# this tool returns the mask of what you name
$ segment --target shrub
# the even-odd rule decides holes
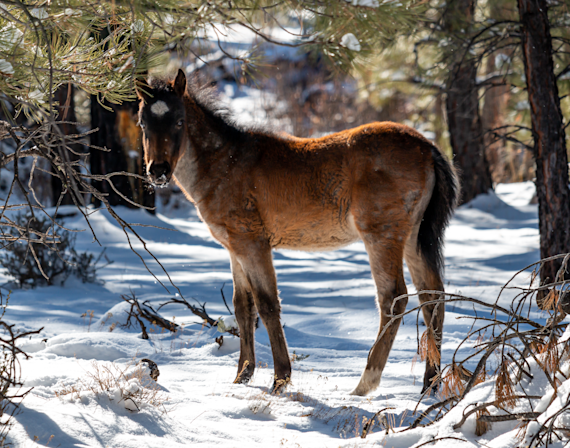
[[[0,404],[0,447],[7,446],[6,442],[6,438],[12,425],[12,417],[16,412],[21,401],[32,389],[22,390],[23,384],[21,380],[21,374],[19,357],[29,357],[23,350],[18,347],[18,339],[25,340],[33,335],[41,332],[41,330],[26,332],[17,331],[12,324],[11,326],[3,319],[8,306],[9,294],[5,301],[1,291],[0,293]]]
[[[112,263],[105,254],[105,248],[96,258],[94,254],[84,252],[78,253],[72,248],[73,255],[71,260],[73,264],[72,269],[73,274],[83,282],[81,283],[97,283],[97,271],[102,268]],[[107,262],[103,265],[98,265],[102,258]]]
[[[93,254],[76,252],[74,247],[76,238],[75,234],[63,228],[61,223],[56,224],[47,216],[34,216],[23,214],[17,214],[13,219],[14,226],[5,231],[4,236],[11,240],[0,254],[0,265],[6,269],[8,275],[15,279],[20,287],[33,287],[45,285],[52,285],[58,282],[62,285],[71,274],[75,274],[83,283],[95,283],[97,271],[104,266],[98,266],[99,262],[104,255],[104,251],[96,258]]]
[[[150,407],[156,407],[165,412],[164,405],[168,398],[163,389],[157,384],[158,370],[155,363],[144,358],[137,365],[129,364],[125,368],[110,362],[100,363],[93,361],[91,370],[87,372],[85,376],[67,385],[60,383],[55,393],[58,398],[71,403],[80,402],[87,404],[92,400],[99,402],[106,399],[132,412],[137,412]]]

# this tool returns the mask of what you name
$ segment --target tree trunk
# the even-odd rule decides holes
[[[77,128],[74,123],[76,122],[74,95],[74,87],[70,84],[60,86],[54,96],[58,104],[57,108],[59,121],[65,121],[70,122],[59,125],[61,131],[65,135],[69,135],[78,134]],[[51,191],[52,205],[60,204],[61,205],[73,205],[72,193],[69,190],[60,198],[64,190],[61,179],[55,176],[50,176],[51,180]],[[79,157],[69,150],[62,150],[59,155],[66,158],[69,161],[76,161]],[[71,149],[77,153],[84,153],[83,145],[71,145]],[[51,168],[57,172],[56,166]]]
[[[125,102],[121,105],[106,105],[112,107],[112,111],[106,109],[99,104],[96,98],[92,96],[91,105],[91,125],[93,129],[99,128],[98,132],[91,134],[91,144],[109,149],[110,151],[91,149],[90,164],[92,174],[106,174],[123,171],[143,175],[144,167],[140,133],[140,129],[136,126],[137,118],[138,102]],[[125,176],[115,176],[111,179],[116,189],[131,201],[149,207],[154,207],[154,193],[147,184],[141,180]],[[111,206],[121,205],[135,207],[125,200],[105,181],[93,181],[93,186],[100,191],[107,194],[107,198]],[[96,206],[99,206],[98,201],[94,200]]]
[[[522,37],[522,46],[534,142],[534,155],[536,163],[536,185],[539,209],[540,253],[543,258],[570,251],[570,236],[569,232],[570,214],[570,204],[568,166],[563,119],[557,85],[553,66],[552,47],[547,0],[518,0]],[[561,259],[547,264],[541,270],[541,283],[554,282],[557,271],[561,265]]]
[[[492,181],[496,183],[513,181],[516,176],[516,174],[509,165],[506,144],[505,140],[497,139],[489,132],[504,125],[504,119],[508,102],[510,95],[510,87],[507,85],[491,86],[485,93],[482,117],[485,134],[485,152],[489,165]],[[505,53],[495,52],[488,57],[486,69],[487,75],[496,72],[498,68],[495,62],[496,57]]]
[[[509,148],[505,140],[495,137],[491,131],[504,125],[508,102],[510,97],[510,87],[506,82],[502,85],[487,86],[484,95],[484,102],[482,110],[482,119],[485,136],[485,151],[493,183],[518,181],[519,173],[515,157],[516,148]],[[502,69],[504,65],[511,66],[505,62],[510,61],[513,56],[513,50],[500,49],[488,55],[486,63],[486,72],[487,76],[503,74],[505,80],[507,70]],[[489,14],[492,19],[497,21],[506,20],[515,20],[512,8],[507,6],[503,0],[490,0],[488,4]],[[505,131],[494,131],[504,135]],[[496,78],[498,82],[501,78]]]
[[[477,68],[476,61],[472,60],[460,45],[452,45],[452,49],[450,69],[450,77],[447,84],[446,110],[450,137],[450,142],[454,155],[454,163],[458,167],[461,180],[462,198],[463,203],[471,200],[478,194],[485,193],[493,187],[488,164],[486,159],[482,125],[479,110],[478,89],[476,83]],[[466,36],[472,22],[476,0],[450,0],[444,19],[444,28],[449,36],[461,35]]]

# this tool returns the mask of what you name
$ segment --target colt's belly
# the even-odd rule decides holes
[[[360,239],[355,226],[353,217],[350,214],[347,219],[341,224],[333,221],[317,221],[301,223],[292,222],[285,224],[272,226],[269,230],[271,237],[271,245],[275,248],[292,249],[310,251],[320,251],[333,250],[352,243]]]

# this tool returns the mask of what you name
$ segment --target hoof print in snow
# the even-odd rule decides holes
[[[157,364],[153,361],[145,358],[139,361],[139,364],[146,364],[150,370],[150,372],[149,376],[156,382],[160,374]]]

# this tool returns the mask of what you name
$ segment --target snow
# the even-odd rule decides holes
[[[257,30],[272,41],[286,44],[280,45],[268,42],[257,33],[248,28],[236,24],[232,25],[211,24],[205,26],[198,34],[200,42],[199,46],[203,49],[210,47],[208,52],[199,58],[195,63],[188,66],[187,71],[189,73],[205,64],[221,59],[229,73],[241,71],[241,61],[227,58],[227,53],[237,58],[248,58],[250,53],[259,51],[263,56],[264,63],[270,63],[278,59],[283,58],[293,61],[305,58],[305,52],[295,45],[303,41],[310,41],[315,35],[307,34],[305,30],[297,26],[268,27]]]
[[[34,17],[38,18],[39,19],[44,19],[48,17],[48,15],[47,10],[46,12],[44,8],[33,8],[32,10],[31,8],[30,14]]]
[[[350,50],[358,52],[362,49],[360,43],[354,34],[350,33],[347,33],[341,38],[340,45],[349,49]]]
[[[500,53],[495,56],[495,65],[497,69],[500,69],[506,65],[510,64],[511,60],[509,56],[503,53]]]
[[[10,50],[18,43],[19,43],[23,36],[23,32],[21,31],[13,25],[8,25],[1,29],[0,30],[0,49],[5,52]]]
[[[154,327],[149,340],[142,340],[138,328],[124,328],[128,304],[119,297],[132,291],[141,302],[148,300],[155,307],[178,292],[138,243],[134,244],[168,292],[148,273],[128,247],[125,235],[109,215],[101,211],[92,215],[92,224],[113,263],[99,272],[103,285],[86,285],[71,279],[64,286],[12,291],[6,318],[22,330],[45,327],[41,334],[20,345],[32,358],[21,362],[25,386],[34,388],[23,402],[8,439],[17,446],[99,447],[214,446],[367,446],[380,444],[405,448],[441,437],[461,437],[475,445],[474,421],[471,417],[458,432],[452,429],[464,410],[460,405],[435,426],[386,435],[379,429],[361,440],[362,418],[371,418],[380,408],[391,407],[386,416],[397,427],[409,425],[420,394],[423,365],[412,362],[417,348],[415,318],[405,318],[377,391],[365,398],[348,395],[358,381],[377,331],[378,319],[374,299],[374,288],[362,242],[334,252],[318,253],[279,251],[274,254],[283,306],[282,318],[291,354],[296,353],[292,383],[282,396],[268,395],[274,369],[267,335],[262,325],[256,332],[256,352],[259,365],[249,386],[232,384],[239,356],[239,340],[226,333],[221,348],[214,340],[220,333],[202,326],[199,319],[182,307],[171,305],[160,310],[163,316],[181,325],[179,332],[171,334]],[[536,205],[528,205],[535,189],[531,182],[497,186],[496,191],[479,197],[459,209],[447,232],[446,261],[446,289],[488,301],[495,300],[500,287],[518,270],[539,259]],[[231,277],[228,254],[211,237],[190,205],[174,211],[166,208],[155,217],[142,210],[117,209],[126,221],[166,228],[137,227],[184,297],[204,302],[211,317],[222,318],[229,328],[235,321],[223,303],[219,289],[225,284],[224,295],[231,298]],[[159,406],[132,403],[126,395],[149,390],[151,380],[134,379],[125,374],[141,358],[153,359],[161,372],[156,385],[163,401]],[[443,362],[447,362],[472,322],[457,317],[474,313],[469,307],[458,304],[447,309],[443,347]],[[512,446],[514,426],[502,422],[483,438],[488,446]],[[87,385],[97,373],[106,369],[116,374],[112,388],[103,391]],[[82,232],[77,239],[78,249],[100,253],[88,232]],[[487,382],[472,389],[473,400],[488,400],[494,389]],[[85,228],[79,216],[67,220],[70,228]],[[437,444],[442,447],[458,443],[455,439],[444,439]],[[423,410],[437,399],[429,398],[417,408]],[[60,395],[66,387],[79,390],[74,394]],[[414,291],[408,271],[405,278],[410,292]],[[93,320],[80,317],[89,310],[93,311]],[[508,304],[508,293],[500,299]],[[418,302],[411,298],[409,308]]]
[[[12,64],[4,59],[0,59],[0,72],[4,73],[9,75],[14,74],[14,70]]]
[[[348,3],[352,3],[352,5],[357,6],[361,6],[366,7],[375,8],[379,7],[380,3],[378,0],[346,0]]]
[[[241,44],[250,46],[259,42],[260,38],[258,34],[250,29],[239,25],[230,25],[212,24],[206,26],[199,37],[215,42],[221,42],[229,44]],[[285,26],[283,27],[268,27],[260,31],[265,35],[276,41],[286,43],[292,43],[298,40],[304,36],[301,28]]]
[[[139,19],[137,20],[131,24],[131,30],[135,33],[142,33],[144,30],[144,22],[141,20]]]

